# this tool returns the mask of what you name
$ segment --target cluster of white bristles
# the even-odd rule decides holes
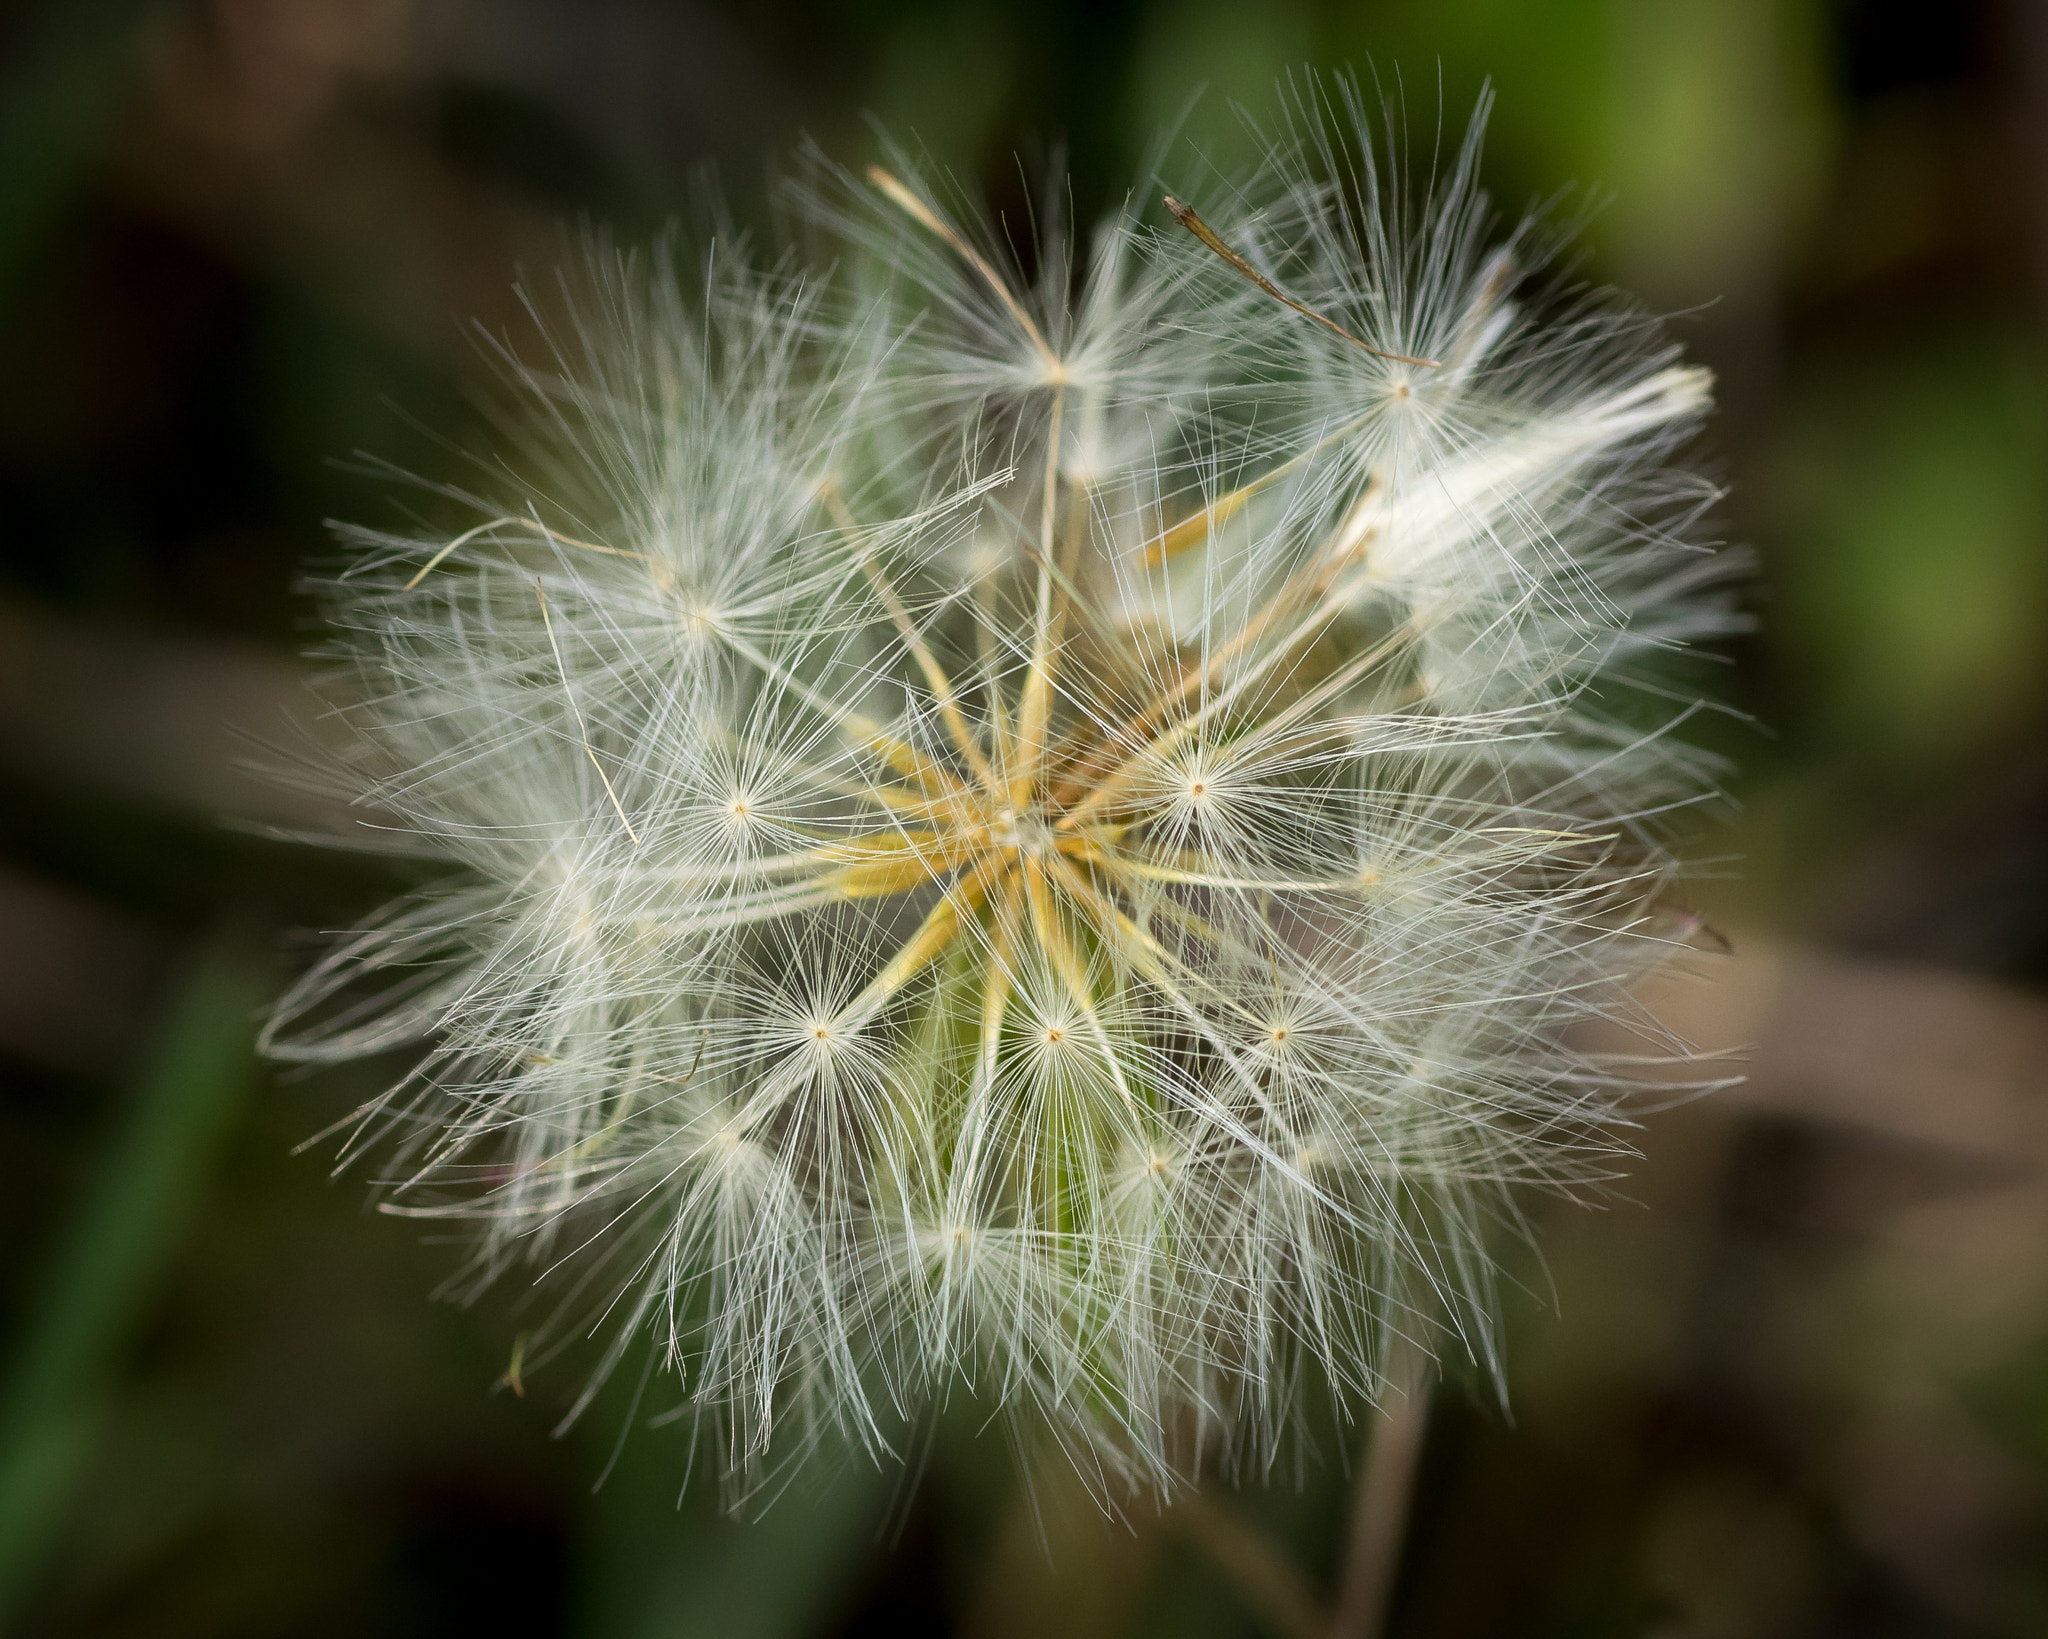
[[[1028,279],[999,227],[947,206],[907,165],[812,184],[813,223],[846,248],[838,272],[748,271],[721,245],[690,278],[596,253],[553,330],[553,358],[514,366],[532,435],[458,534],[362,533],[328,600],[352,659],[368,801],[387,840],[451,866],[341,942],[280,1004],[271,1051],[323,1061],[430,1043],[425,1064],[364,1116],[364,1136],[398,1135],[395,1208],[479,1222],[479,1274],[527,1262],[566,1285],[556,1338],[600,1330],[600,1378],[650,1332],[684,1408],[713,1417],[729,1474],[760,1474],[825,1429],[883,1449],[950,1395],[1006,1405],[1108,1477],[1165,1485],[1210,1453],[1262,1461],[1314,1391],[1353,1408],[1380,1395],[1397,1336],[1495,1361],[1488,1237],[1525,1185],[1603,1177],[1630,1079],[1569,1040],[1675,939],[1655,909],[1671,871],[1652,818],[1704,794],[1701,763],[1675,746],[1667,653],[1728,627],[1716,557],[1683,539],[1707,490],[1666,462],[1709,405],[1709,382],[1617,303],[1534,284],[1531,229],[1491,246],[1470,142],[1449,175],[1407,194],[1374,161],[1345,95],[1309,99],[1258,176],[1189,206],[1151,191],[1097,229],[1081,269],[1055,222],[1040,222]]]

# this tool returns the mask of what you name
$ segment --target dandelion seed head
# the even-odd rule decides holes
[[[1691,534],[1710,492],[1672,459],[1708,404],[1708,382],[1616,303],[1532,289],[1537,228],[1493,242],[1472,143],[1419,193],[1384,174],[1351,89],[1309,92],[1263,170],[1198,220],[1229,255],[1135,201],[1079,247],[1051,209],[1027,281],[1000,233],[896,156],[865,179],[822,170],[805,208],[847,247],[844,274],[750,270],[722,250],[693,273],[594,251],[551,358],[505,365],[535,429],[524,482],[442,537],[346,532],[356,560],[325,592],[352,683],[366,802],[443,873],[345,938],[278,1005],[270,1050],[319,1062],[419,1045],[425,1064],[366,1119],[398,1151],[403,1209],[473,1223],[479,1281],[524,1265],[570,1294],[558,1325],[608,1333],[598,1376],[652,1336],[689,1406],[721,1423],[728,1477],[742,1491],[828,1435],[893,1450],[922,1406],[985,1394],[1123,1482],[1166,1486],[1214,1451],[1253,1468],[1275,1459],[1311,1373],[1351,1408],[1377,1393],[1392,1337],[1421,1335],[1498,1372],[1489,1240],[1524,1188],[1594,1184],[1617,1164],[1627,1076],[1571,1044],[1662,949],[1645,916],[1677,869],[1661,839],[1668,816],[1711,795],[1713,768],[1675,735],[1671,658],[1734,628],[1718,558]]]

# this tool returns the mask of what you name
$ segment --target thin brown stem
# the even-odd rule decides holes
[[[1288,1639],[1328,1639],[1330,1628],[1305,1575],[1274,1542],[1223,1506],[1192,1489],[1179,1497],[1165,1518],[1220,1570],[1247,1608],[1274,1632]]]
[[[1332,1639],[1378,1639],[1384,1628],[1398,1574],[1425,1434],[1431,1396],[1426,1355],[1404,1339],[1395,1345],[1387,1395],[1380,1407],[1355,1494],[1351,1531]]]
[[[1186,667],[1178,680],[1155,696],[1117,735],[1103,737],[1086,757],[1078,759],[1055,795],[1055,806],[1064,806],[1121,765],[1127,769],[1144,750],[1157,746],[1166,714],[1185,706],[1190,696],[1213,681],[1245,649],[1263,640],[1274,626],[1294,614],[1307,595],[1323,595],[1357,543],[1343,551],[1331,551],[1332,542],[1325,542],[1246,622],[1234,637],[1204,658],[1200,664]],[[1334,609],[1312,610],[1250,677],[1254,678],[1301,644],[1315,636]],[[1376,482],[1368,484],[1360,504],[1376,492]]]
[[[1191,208],[1170,195],[1165,195],[1162,200],[1178,222],[1221,259],[1265,293],[1371,355],[1393,362],[1428,368],[1438,368],[1440,361],[1390,352],[1371,345],[1332,320],[1288,295],[1232,248]]]
[[[1063,373],[1060,361],[1009,286],[1008,282],[948,223],[894,175],[879,165],[870,165],[868,172],[869,181],[929,232],[942,240],[980,275],[1023,330],[1037,353],[1057,380]]]
[[[1022,867],[1037,937],[1056,973],[1085,1020],[1125,1106],[1135,1113],[1137,1102],[1128,1085],[1117,1054],[1100,1019],[1091,994],[1089,980],[1063,924],[1060,911],[1038,860],[1026,857]]]
[[[968,790],[947,771],[864,714],[829,699],[737,635],[728,633],[724,640],[738,654],[840,726],[856,744],[881,756],[890,766],[929,795],[959,800]]]
[[[1137,549],[1141,567],[1154,568],[1204,540],[1215,525],[1225,522],[1265,488],[1311,463],[1321,452],[1355,433],[1371,419],[1370,412],[1338,426],[1312,446],[1203,507],[1158,534]]]
[[[998,792],[994,771],[964,716],[948,677],[930,650],[888,578],[874,560],[873,552],[862,543],[860,530],[836,485],[828,481],[819,492],[834,521],[856,550],[862,568],[922,672],[940,710],[941,717],[957,749],[992,796]]]
[[[507,516],[488,521],[456,536],[442,546],[406,584],[404,590],[413,590],[437,567],[460,547],[499,528],[514,527],[533,530],[549,540],[582,550],[644,562],[649,561],[646,554],[596,544],[565,536],[532,519],[514,516]]]
[[[1058,644],[1060,624],[1053,599],[1058,461],[1065,395],[1063,386],[1054,393],[1049,423],[1037,557],[1039,564],[1031,659],[1020,702],[1014,757],[1008,770],[1010,801],[1020,809],[1030,798],[1046,753],[1045,737],[1052,705],[1053,653]]]
[[[835,1023],[842,1029],[856,1029],[868,1020],[925,967],[944,952],[959,934],[963,916],[972,916],[982,905],[993,882],[1006,868],[988,860],[948,887],[920,926],[884,968],[841,1011]]]
[[[1077,803],[1068,809],[1055,824],[1057,831],[1071,831],[1117,796],[1139,772],[1148,757],[1155,758],[1187,738],[1272,671],[1335,610],[1329,609],[1309,618],[1284,644],[1280,644],[1223,692],[1203,703],[1201,708],[1158,732],[1151,741],[1133,748]],[[1419,629],[1412,619],[1399,626],[1371,650],[1353,658],[1259,728],[1259,737],[1268,744],[1307,714],[1358,683],[1416,638]]]

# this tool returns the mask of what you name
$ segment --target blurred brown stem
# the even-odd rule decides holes
[[[1223,1573],[1248,1609],[1275,1631],[1292,1639],[1327,1639],[1330,1629],[1305,1575],[1268,1538],[1198,1491],[1190,1490],[1177,1499],[1167,1518]]]
[[[1431,1385],[1425,1369],[1427,1357],[1414,1344],[1398,1342],[1388,1373],[1388,1390],[1379,1410],[1359,1478],[1337,1612],[1330,1632],[1333,1639],[1379,1639],[1386,1621],[1399,1568],[1430,1405]]]

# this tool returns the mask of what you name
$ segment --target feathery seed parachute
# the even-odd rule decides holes
[[[1670,951],[1660,817],[1711,792],[1711,770],[1669,732],[1691,711],[1665,657],[1731,629],[1724,560],[1690,538],[1709,488],[1669,462],[1709,405],[1709,382],[1615,300],[1542,284],[1538,227],[1492,244],[1473,135],[1447,175],[1409,192],[1376,161],[1355,93],[1310,96],[1256,178],[1190,204],[1148,193],[1094,232],[1084,268],[1050,214],[1027,281],[999,228],[949,206],[901,160],[860,179],[823,169],[808,198],[842,270],[750,269],[717,246],[692,274],[593,252],[547,357],[509,366],[527,407],[526,451],[458,531],[421,537],[348,529],[353,562],[323,587],[380,836],[446,868],[341,941],[278,1005],[269,1050],[318,1062],[424,1045],[419,1069],[364,1114],[357,1138],[394,1151],[393,1209],[473,1222],[479,1281],[521,1264],[562,1288],[557,1341],[598,1333],[596,1382],[650,1336],[683,1409],[710,1417],[739,1484],[829,1430],[882,1450],[925,1408],[959,1391],[1001,1402],[1124,1482],[1168,1485],[1208,1451],[1265,1461],[1311,1391],[1374,1399],[1397,1334],[1496,1364],[1489,1234],[1517,1223],[1519,1188],[1592,1183],[1615,1166],[1632,1071],[1574,1048],[1572,1026],[1625,1009],[1624,984]]]

